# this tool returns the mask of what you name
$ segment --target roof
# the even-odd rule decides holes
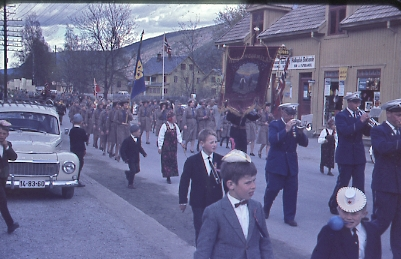
[[[280,36],[293,35],[299,33],[314,31],[318,30],[321,25],[325,22],[325,15],[326,5],[300,5],[298,8],[294,9],[282,17],[273,24],[266,30],[259,34],[258,38],[264,38]]]
[[[236,24],[225,34],[218,40],[214,43],[219,44],[232,43],[239,42],[243,43],[245,38],[250,34],[250,23],[251,15],[247,14],[249,15],[246,16]]]
[[[163,65],[162,58],[158,61],[158,57],[153,57],[143,65],[144,69],[144,74],[149,76],[153,75],[162,74],[163,69]],[[164,60],[164,73],[167,74],[171,74],[177,66],[181,64],[186,58],[189,58],[186,56],[172,56],[170,57],[165,57]]]
[[[351,15],[347,18],[343,20],[340,24],[344,27],[352,26],[358,24],[365,24],[377,22],[381,20],[385,21],[396,18],[399,19],[401,18],[401,11],[397,8],[393,6],[387,5],[364,5],[359,8]]]

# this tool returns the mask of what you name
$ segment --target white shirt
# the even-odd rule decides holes
[[[133,135],[132,134],[130,135],[135,142],[137,142],[137,138]]]
[[[356,227],[357,231],[359,246],[359,259],[364,259],[365,257],[365,251],[367,235],[366,236],[366,231],[360,222]],[[352,228],[351,230],[350,228],[351,234],[353,234]]]
[[[213,152],[210,156],[208,155],[202,150],[201,153],[205,167],[208,174],[210,176],[211,171],[211,167],[208,160],[208,157],[210,157],[210,161],[213,163]]]
[[[355,116],[359,115],[357,113],[357,111],[355,111],[355,112],[350,109],[347,107],[347,109],[353,118],[355,113]]]
[[[245,239],[247,239],[249,226],[249,214],[248,205],[241,205],[236,208],[235,209],[235,204],[241,201],[233,197],[228,193],[227,192],[227,196],[232,205],[240,224],[244,235],[245,237]]]
[[[164,123],[163,123],[160,129],[158,137],[158,148],[161,149],[163,145],[164,139],[165,134],[167,130],[166,124]],[[178,125],[174,123],[174,124],[167,121],[167,122],[171,129],[172,128],[175,126],[177,135],[177,140],[180,145],[182,142],[182,138]]]
[[[326,138],[327,134],[326,129],[323,129],[320,134],[318,138],[318,143],[321,144],[325,143]],[[335,147],[337,147],[338,140],[338,136],[336,132],[334,135],[335,143]],[[327,128],[328,131],[331,136],[333,132],[333,129],[331,129]]]

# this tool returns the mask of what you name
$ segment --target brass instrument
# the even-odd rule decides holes
[[[293,119],[296,123],[293,127],[293,136],[296,137],[296,129],[302,129],[300,130],[306,129],[307,131],[311,131],[312,129],[312,124],[310,123],[302,123],[302,121],[297,119]]]
[[[369,116],[368,125],[371,127],[378,126],[379,124],[376,120],[370,117]],[[360,116],[366,113],[366,112],[358,108],[358,113],[359,113],[358,115]]]

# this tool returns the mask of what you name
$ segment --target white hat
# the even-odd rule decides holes
[[[392,100],[382,105],[381,108],[383,110],[394,112],[398,112],[401,111],[401,99],[394,99],[396,100]]]
[[[280,105],[279,104],[279,108],[280,108],[285,111],[289,114],[292,115],[296,114],[298,105],[300,104],[296,103],[284,103]]]
[[[361,100],[360,96],[358,92],[353,92],[355,93],[348,93],[344,98],[345,100],[350,101],[358,100],[361,101]]]
[[[222,159],[223,162],[246,162],[250,163],[251,161],[251,160],[250,156],[242,151],[235,149],[234,149],[229,152],[229,153],[225,155]]]
[[[366,206],[367,200],[365,194],[360,190],[354,187],[343,187],[337,192],[337,196],[336,198],[338,205],[343,211],[352,213],[357,212],[361,210]]]

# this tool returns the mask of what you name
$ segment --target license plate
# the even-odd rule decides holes
[[[41,180],[21,180],[20,183],[19,187],[22,188],[45,188],[45,181]]]

